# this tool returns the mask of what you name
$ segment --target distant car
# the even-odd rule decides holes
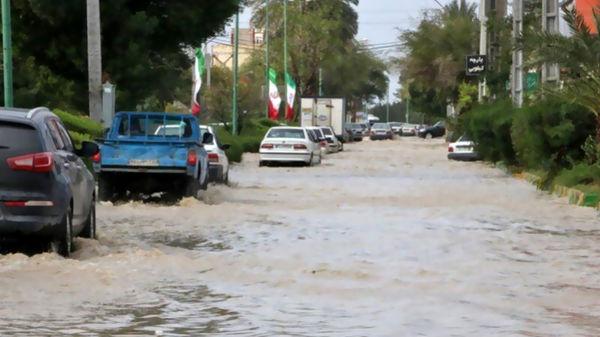
[[[416,136],[419,129],[419,127],[418,125],[405,123],[402,128],[402,136]]]
[[[32,237],[42,238],[50,242],[49,249],[68,257],[72,249],[72,242],[74,235],[94,239],[96,234],[95,191],[95,179],[80,157],[91,157],[98,154],[99,148],[95,143],[83,142],[81,149],[75,149],[72,139],[59,118],[46,108],[24,109],[4,108],[0,110],[0,238],[4,240],[17,240]]]
[[[327,146],[331,153],[332,152],[336,152],[343,151],[343,146],[342,142],[339,141],[335,135],[333,129],[330,127],[321,127],[321,130],[325,137],[327,142]]]
[[[361,124],[355,123],[348,123],[350,124],[346,124],[346,128],[350,130],[352,134],[353,141],[362,141],[364,136],[364,130]]]
[[[370,136],[369,136],[371,140],[377,140],[388,139],[392,140],[394,135],[391,126],[387,123],[374,123],[372,127],[371,126]]]
[[[475,144],[468,136],[464,135],[459,138],[457,142],[451,143],[449,144],[447,157],[451,160],[460,160],[473,161],[481,159],[479,155],[475,150]]]
[[[321,145],[314,132],[306,128],[298,127],[273,127],[267,133],[261,142],[259,156],[259,165],[264,166],[273,163],[280,162],[296,162],[303,163],[309,166],[320,163],[322,158],[321,155]]]
[[[222,144],[212,126],[200,125],[201,139],[207,132],[213,135],[212,142],[204,145],[209,161],[209,181],[227,184],[228,182],[229,166],[229,162],[225,151],[229,149],[230,145],[228,144]]]
[[[397,122],[391,122],[389,123],[391,127],[393,132],[397,135],[401,135],[402,133],[402,131],[403,123]]]
[[[445,126],[444,122],[440,121],[431,126],[422,128],[418,132],[418,136],[422,138],[426,138],[428,139],[432,138],[441,137],[445,134]]]
[[[345,125],[342,131],[342,135],[340,137],[339,135],[337,136],[338,140],[342,143],[349,143],[354,141],[354,135],[352,130],[347,127],[347,125]]]

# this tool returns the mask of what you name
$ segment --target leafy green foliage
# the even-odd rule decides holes
[[[584,162],[590,165],[600,165],[600,144],[595,141],[593,137],[589,136],[586,140],[582,147],[583,152],[585,153]]]
[[[249,119],[245,120],[240,133],[237,137],[233,137],[231,133],[224,127],[219,127],[216,131],[219,138],[223,144],[228,144],[232,147],[226,151],[229,160],[233,162],[240,162],[242,159],[242,155],[246,152],[255,153],[259,151],[261,141],[270,127],[276,126],[280,125],[276,122],[263,117],[259,119]]]
[[[576,165],[572,168],[563,170],[558,174],[554,180],[554,182],[560,185],[572,187],[572,186],[585,185],[589,185],[597,187],[595,188],[600,188],[600,165],[590,165],[585,163],[581,163]]]
[[[76,115],[59,109],[53,111],[62,121],[66,127],[72,134],[76,134],[75,138],[79,138],[83,139],[83,135],[88,135],[91,137],[101,137],[104,129],[102,125],[91,120],[89,117],[85,116]],[[86,140],[90,140],[87,137]],[[78,136],[82,135],[82,137]]]
[[[571,167],[573,162],[582,160],[584,156],[582,146],[588,137],[594,133],[594,116],[582,106],[571,104],[553,97],[541,101],[529,104],[516,112],[511,133],[514,146],[519,162],[527,167],[549,171],[553,171],[559,168],[566,168]]]
[[[494,162],[502,161],[509,165],[515,163],[515,153],[512,146],[511,129],[513,118],[515,113],[511,102],[507,100],[499,100],[494,102],[478,105],[465,116],[466,122],[466,130],[472,137],[477,145],[477,150],[484,159]]]
[[[403,31],[399,37],[405,56],[395,61],[401,70],[401,83],[408,88],[408,93],[415,108],[431,116],[444,116],[446,104],[450,101],[455,101],[458,97],[458,86],[464,82],[473,80],[466,77],[464,69],[465,56],[471,54],[476,48],[475,44],[478,39],[479,29],[476,17],[476,6],[468,3],[464,0],[454,0],[439,11],[424,13],[416,29]]]
[[[208,37],[222,30],[228,19],[238,8],[238,0],[205,0],[201,2],[189,0],[149,1],[121,0],[101,1],[103,79],[117,85],[117,109],[122,110],[132,110],[144,108],[161,109],[165,102],[177,100],[188,102],[190,94],[190,73],[191,59],[185,52],[185,47],[197,47]],[[88,107],[86,11],[86,1],[13,0],[12,17],[13,29],[15,105],[28,107],[43,105],[73,111],[87,111]]]

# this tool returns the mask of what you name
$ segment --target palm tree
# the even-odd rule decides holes
[[[558,63],[563,70],[564,88],[546,88],[547,92],[583,106],[591,111],[596,117],[596,140],[600,143],[600,36],[592,31],[585,22],[583,17],[574,10],[563,9],[565,21],[569,24],[572,36],[565,36],[559,33],[545,32],[534,32],[526,42],[523,38],[519,47],[524,49],[526,45],[533,46],[529,66],[535,66],[540,67],[546,64]],[[600,32],[600,16],[594,10],[595,25]]]

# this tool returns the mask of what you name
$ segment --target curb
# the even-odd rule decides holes
[[[549,192],[559,197],[568,198],[570,204],[586,207],[593,207],[600,211],[600,194],[586,193],[576,189],[560,185],[554,184],[551,187]],[[514,174],[514,177],[520,179],[530,182],[540,188],[542,178],[536,175],[526,172],[522,172],[520,173]]]

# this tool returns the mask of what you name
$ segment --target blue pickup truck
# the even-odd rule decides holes
[[[203,144],[212,143],[213,134],[200,132],[199,123],[195,116],[186,114],[147,113],[143,112],[118,112],[115,117],[111,127],[106,133],[104,139],[99,140],[101,146],[100,153],[93,157],[93,165],[98,178],[98,200],[109,201],[117,200],[126,196],[128,192],[150,194],[158,192],[172,193],[180,196],[200,198],[202,191],[206,190],[208,182],[208,169],[209,161]]]

